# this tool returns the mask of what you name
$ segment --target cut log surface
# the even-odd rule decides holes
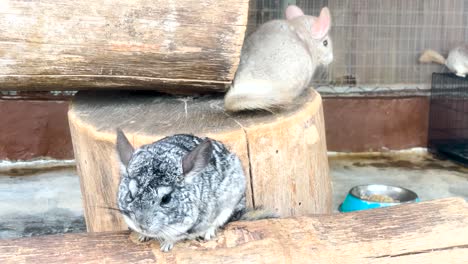
[[[251,222],[235,222],[230,224],[211,241],[203,242],[187,241],[176,244],[172,251],[166,253],[160,252],[158,242],[152,241],[145,243],[137,242],[135,234],[126,232],[74,234],[49,236],[7,240],[0,240],[0,263],[184,263],[340,263],[419,263],[468,263],[468,207],[464,199],[458,198],[449,198],[439,200],[350,213],[281,219],[274,219]]]
[[[115,150],[116,128],[120,127],[135,147],[151,143],[166,136],[181,133],[189,133],[199,136],[207,136],[222,142],[241,159],[248,182],[247,201],[249,206],[262,206],[283,216],[296,216],[314,213],[331,213],[331,185],[326,148],[321,96],[311,89],[301,97],[296,106],[277,114],[261,113],[227,114],[224,110],[221,96],[184,97],[164,96],[146,93],[81,91],[76,97],[69,111],[69,119],[77,166],[81,184],[87,228],[92,232],[125,230],[126,226],[118,212],[104,209],[103,207],[116,207],[116,199],[119,176],[118,158]]]
[[[237,67],[246,28],[249,0],[181,0],[177,1],[155,0],[109,0],[105,1],[83,0],[78,1],[68,0],[36,0],[24,1],[2,0],[0,7],[0,85],[0,90],[54,90],[123,88],[138,89],[153,89],[177,93],[225,90],[225,86],[232,80]]]

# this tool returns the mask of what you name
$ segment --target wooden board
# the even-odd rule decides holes
[[[239,156],[243,164],[248,183],[247,198],[249,206],[263,206],[283,216],[292,216],[316,213],[331,213],[331,185],[326,148],[321,96],[313,90],[305,92],[297,104],[290,109],[277,114],[259,113],[227,114],[224,110],[222,96],[184,97],[160,96],[149,93],[111,92],[82,92],[77,95],[69,111],[69,120],[76,161],[82,190],[87,227],[89,231],[113,231],[125,229],[125,224],[118,213],[101,207],[116,207],[116,195],[119,178],[117,155],[115,151],[116,128],[120,127],[126,134],[132,144],[136,147],[153,142],[165,136],[180,133],[190,133],[200,136],[207,136],[223,142],[228,148]]]
[[[462,198],[448,198],[433,201],[351,213],[292,218],[231,223],[214,240],[206,242],[189,241],[176,244],[173,250],[167,253],[160,252],[158,242],[138,243],[134,234],[126,232],[75,234],[61,235],[5,240],[0,240],[0,263],[136,263],[360,263],[419,263],[468,263],[468,206]]]
[[[0,90],[54,90],[127,88],[132,89],[152,89],[178,93],[213,91],[224,91],[226,86],[232,79],[237,67],[246,26],[249,0],[182,0],[178,1],[154,0],[110,0],[104,1],[82,0],[78,1],[66,0],[61,1],[47,0],[16,1],[4,0],[0,7]]]

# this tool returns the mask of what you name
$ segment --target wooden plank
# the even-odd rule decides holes
[[[250,222],[237,222],[229,224],[214,240],[206,242],[188,241],[176,244],[173,250],[167,253],[160,252],[158,242],[136,243],[136,236],[127,232],[75,234],[48,236],[6,240],[0,240],[0,263],[186,263],[396,263],[468,263],[468,207],[465,200],[458,198],[448,198],[439,200],[343,214],[321,215],[284,219],[273,219]]]
[[[194,86],[190,92],[211,90],[223,91],[234,75],[237,65],[247,22],[248,0],[229,1],[225,0],[184,0],[180,1],[150,0],[99,1],[83,0],[77,1],[67,0],[61,1],[45,0],[19,1],[7,0],[2,2],[0,9],[0,61],[0,89],[46,90],[57,89],[62,90],[98,88],[122,88],[168,90],[174,92],[184,92],[189,86]]]
[[[150,143],[169,135],[185,133],[211,137],[222,142],[241,159],[247,179],[247,202],[249,206],[263,206],[283,216],[294,216],[315,213],[331,213],[331,186],[326,149],[324,125],[321,99],[316,91],[306,91],[294,107],[276,114],[254,112],[250,113],[229,114],[224,111],[222,95],[196,97],[160,96],[148,93],[108,92],[93,92],[83,91],[78,94],[73,102],[68,114],[74,150],[83,196],[86,220],[88,231],[98,232],[123,230],[127,228],[120,215],[116,212],[102,207],[116,207],[117,187],[120,180],[117,155],[115,149],[116,128],[120,127],[135,147]]]

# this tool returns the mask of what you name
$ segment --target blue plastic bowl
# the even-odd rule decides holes
[[[340,206],[339,211],[342,212],[347,212],[377,208],[391,206],[406,203],[419,202],[419,199],[416,193],[410,190],[401,187],[382,185],[372,184],[374,185],[364,185],[356,186],[351,189],[343,202]],[[369,198],[372,195],[384,195],[390,197],[395,200],[398,202],[380,202],[370,201]]]

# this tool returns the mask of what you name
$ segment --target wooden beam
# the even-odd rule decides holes
[[[468,205],[462,198],[449,198],[439,200],[343,214],[319,215],[285,219],[274,219],[251,222],[237,222],[229,224],[214,240],[206,242],[188,241],[176,244],[175,248],[168,253],[160,252],[158,243],[154,241],[143,243],[137,242],[135,234],[127,232],[74,234],[48,236],[6,240],[0,240],[0,263],[148,263],[396,263],[468,263]]]
[[[36,0],[24,1],[4,0],[0,8],[0,85],[0,90],[57,90],[126,88],[131,89],[155,89],[168,92],[178,93],[212,91],[223,91],[226,85],[231,81],[237,67],[247,22],[249,0],[183,0],[177,1],[155,0],[110,0],[106,1],[82,0],[78,1],[68,0]]]

